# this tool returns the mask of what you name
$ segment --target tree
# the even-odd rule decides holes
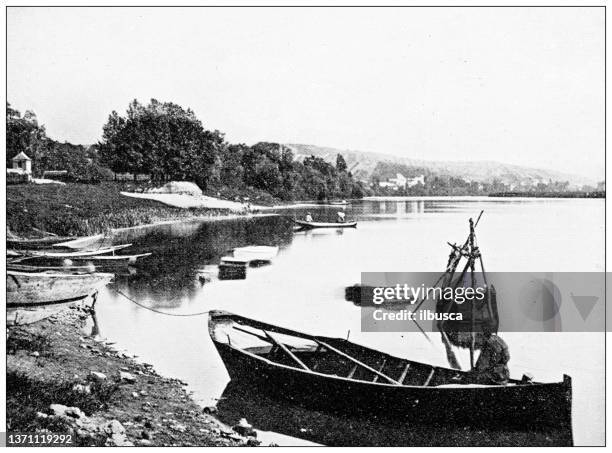
[[[135,100],[129,105],[125,118],[113,111],[103,129],[103,136],[99,146],[103,161],[115,172],[143,173],[151,175],[153,181],[162,182],[174,179],[185,179],[194,181],[203,188],[218,178],[217,160],[225,145],[223,134],[218,131],[206,131],[191,109],[184,109],[180,106],[171,102],[161,103],[153,98],[146,107]]]
[[[346,172],[348,168],[346,162],[344,158],[341,154],[337,154],[336,161],[336,170],[339,172]]]
[[[48,141],[44,127],[39,125],[35,114],[31,111],[27,111],[22,117],[19,111],[12,108],[7,101],[6,144],[6,156],[5,154],[7,169],[12,166],[12,158],[21,152],[26,153],[29,157],[33,159],[33,172],[37,175],[42,174],[43,168],[39,162],[39,158],[46,148]]]

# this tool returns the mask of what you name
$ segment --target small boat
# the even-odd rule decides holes
[[[44,271],[64,272],[77,273],[92,273],[96,272],[96,267],[92,265],[74,266],[70,265],[66,266],[45,266],[7,263],[7,270],[14,271],[36,273]]]
[[[90,257],[107,254],[129,247],[132,244],[124,244],[119,245],[88,250],[68,251],[44,250],[29,250],[17,251],[11,250],[7,251],[7,256],[21,256],[25,258],[35,257],[38,258],[67,258]]]
[[[125,255],[103,255],[81,256],[75,256],[71,261],[90,261],[97,262],[95,261],[108,262],[120,262],[135,263],[138,259],[146,257],[151,255],[153,253],[141,253],[143,254]]]
[[[294,220],[295,223],[300,226],[304,229],[325,228],[353,228],[357,226],[357,221],[347,222],[311,222],[299,220]]]
[[[32,306],[74,301],[81,299],[93,293],[111,281],[115,274],[108,273],[60,272],[56,271],[26,272],[14,270],[7,270],[7,307],[18,306]]]
[[[512,379],[507,385],[473,385],[468,372],[413,361],[393,356],[343,339],[310,335],[250,319],[223,311],[210,311],[209,316],[209,334],[232,380],[255,386],[276,398],[286,398],[295,403],[317,410],[358,414],[370,414],[418,423],[450,423],[464,425],[484,425],[491,428],[505,426],[527,426],[531,429],[538,425],[561,427],[571,432],[571,411],[572,391],[571,378],[565,374],[561,382],[543,383]]]
[[[67,272],[52,271],[34,272],[26,271],[7,270],[7,325],[23,325],[39,321],[57,313],[71,306],[85,303],[89,297],[94,302],[97,291],[110,282],[115,275],[108,273]]]
[[[247,246],[233,249],[233,256],[240,259],[241,258],[247,259],[250,261],[270,261],[277,256],[279,250],[279,246]]]
[[[48,237],[25,239],[27,238],[7,238],[6,244],[7,248],[14,249],[31,249],[46,248],[60,243],[72,239],[69,237],[47,236]]]
[[[350,203],[345,200],[338,200],[334,201],[329,201],[328,204],[333,205],[339,205],[344,206],[349,204]]]
[[[249,262],[251,261],[250,258],[241,257],[229,256],[223,256],[220,260],[221,265],[222,264],[240,266],[248,266]]]
[[[86,248],[92,248],[93,246],[100,245],[101,241],[106,237],[102,234],[98,234],[96,235],[88,236],[84,237],[72,238],[59,242],[53,245],[53,247],[67,248],[74,249],[78,250]]]

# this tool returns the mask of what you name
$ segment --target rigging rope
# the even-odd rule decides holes
[[[143,308],[158,314],[177,317],[188,317],[199,316],[207,314],[211,311],[208,310],[201,312],[187,314],[173,313],[164,312],[147,306],[136,301],[128,296],[120,290],[115,288],[111,289],[131,302]]]

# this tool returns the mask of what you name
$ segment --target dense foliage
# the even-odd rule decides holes
[[[360,183],[355,181],[347,170],[346,161],[339,155],[335,166],[320,158],[310,157],[301,162],[295,159],[290,149],[279,144],[262,142],[252,146],[225,143],[222,132],[206,130],[192,111],[171,103],[162,103],[153,99],[146,107],[135,100],[129,105],[125,118],[113,111],[104,126],[102,140],[99,145],[100,158],[114,171],[122,173],[149,174],[154,182],[162,182],[172,180],[188,180],[196,182],[203,189],[222,191],[229,189],[245,191],[259,190],[283,200],[343,198],[363,197],[364,190]]]
[[[525,185],[519,180],[504,183],[496,177],[486,182],[472,181],[426,168],[390,162],[378,162],[370,175],[358,181],[352,174],[343,156],[338,154],[333,164],[316,155],[297,160],[290,148],[276,143],[261,142],[252,146],[226,143],[223,133],[206,129],[193,111],[170,102],[162,102],[152,99],[146,106],[135,100],[130,103],[124,117],[113,111],[104,126],[100,143],[90,146],[76,145],[58,142],[49,138],[33,112],[27,111],[22,115],[7,103],[7,130],[6,163],[11,168],[11,158],[22,151],[33,159],[33,176],[40,177],[48,170],[64,170],[68,172],[66,179],[73,182],[97,182],[121,175],[120,179],[143,177],[158,185],[169,180],[186,180],[194,182],[207,192],[225,198],[249,197],[261,203],[270,203],[275,200],[321,200],[337,198],[360,198],[366,195],[481,195],[514,191],[534,193],[564,192],[568,190],[569,183],[551,181]],[[394,186],[387,183],[399,173],[408,178],[424,176],[423,182]],[[585,186],[582,191],[596,190]]]
[[[61,143],[47,137],[44,126],[39,125],[35,114],[29,110],[22,115],[7,103],[7,115],[6,164],[8,169],[12,167],[12,158],[22,151],[32,159],[32,168],[34,176],[39,177],[43,176],[44,172],[50,170],[64,170],[68,172],[65,179],[75,182],[98,182],[113,176],[109,170],[100,165],[95,152],[82,145],[75,145],[68,143]]]

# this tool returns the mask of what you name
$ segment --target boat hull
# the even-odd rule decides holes
[[[132,244],[124,244],[103,248],[99,248],[90,250],[68,251],[44,250],[31,250],[15,252],[16,251],[8,251],[11,252],[10,256],[22,257],[23,259],[34,258],[74,258],[91,257],[101,255],[109,254],[128,247]]]
[[[111,281],[114,275],[109,273],[73,274],[57,272],[43,272],[35,273],[29,272],[7,271],[7,307],[40,306],[58,303],[73,302],[86,297],[97,291]]]
[[[342,379],[305,372],[297,369],[269,365],[225,344],[214,342],[232,380],[248,383],[264,390],[273,397],[285,399],[312,409],[343,413],[368,414],[395,418],[399,421],[419,423],[435,422],[502,427],[549,425],[571,429],[571,380],[568,376],[560,383],[513,386],[486,386],[428,387],[395,386]]]
[[[508,385],[476,385],[468,372],[434,366],[397,357],[343,339],[314,336],[221,311],[212,310],[209,315],[209,333],[232,380],[258,387],[275,398],[288,399],[294,403],[316,410],[354,414],[372,414],[405,422],[424,423],[434,422],[494,428],[551,426],[565,430],[567,438],[571,439],[571,417],[572,389],[571,378],[565,375],[561,382],[548,383],[528,382],[512,379]],[[285,353],[279,356],[280,344],[269,335],[282,335],[299,344],[292,353],[285,346]],[[274,345],[266,347],[236,347],[242,342],[240,334]],[[384,369],[384,374],[375,371]]]
[[[444,423],[404,423],[392,418],[387,419],[375,416],[340,413],[336,414],[326,411],[311,410],[300,405],[292,404],[286,400],[272,398],[269,393],[255,387],[246,385],[241,381],[230,381],[216,405],[218,417],[226,424],[233,426],[242,418],[246,418],[258,431],[269,431],[327,446],[346,447],[395,447],[444,446],[463,447],[486,446],[571,446],[571,431],[547,427],[540,429],[498,429]]]
[[[354,228],[358,225],[356,221],[350,222],[328,222],[330,223],[324,222],[310,222],[298,220],[294,220],[295,223],[301,227],[306,229],[325,228]]]
[[[7,307],[7,311],[6,318],[8,326],[16,326],[25,325],[40,321],[49,317],[57,314],[64,310],[73,307],[90,307],[93,303],[93,297],[84,297],[77,300],[46,305]]]
[[[250,261],[270,261],[277,256],[280,247],[274,246],[250,246],[248,247],[241,247],[234,249],[233,254],[234,258],[242,259]]]
[[[35,249],[44,248],[52,246],[55,246],[63,241],[67,241],[71,239],[70,237],[56,237],[52,236],[50,237],[39,238],[29,239],[7,239],[6,244],[8,249]]]

